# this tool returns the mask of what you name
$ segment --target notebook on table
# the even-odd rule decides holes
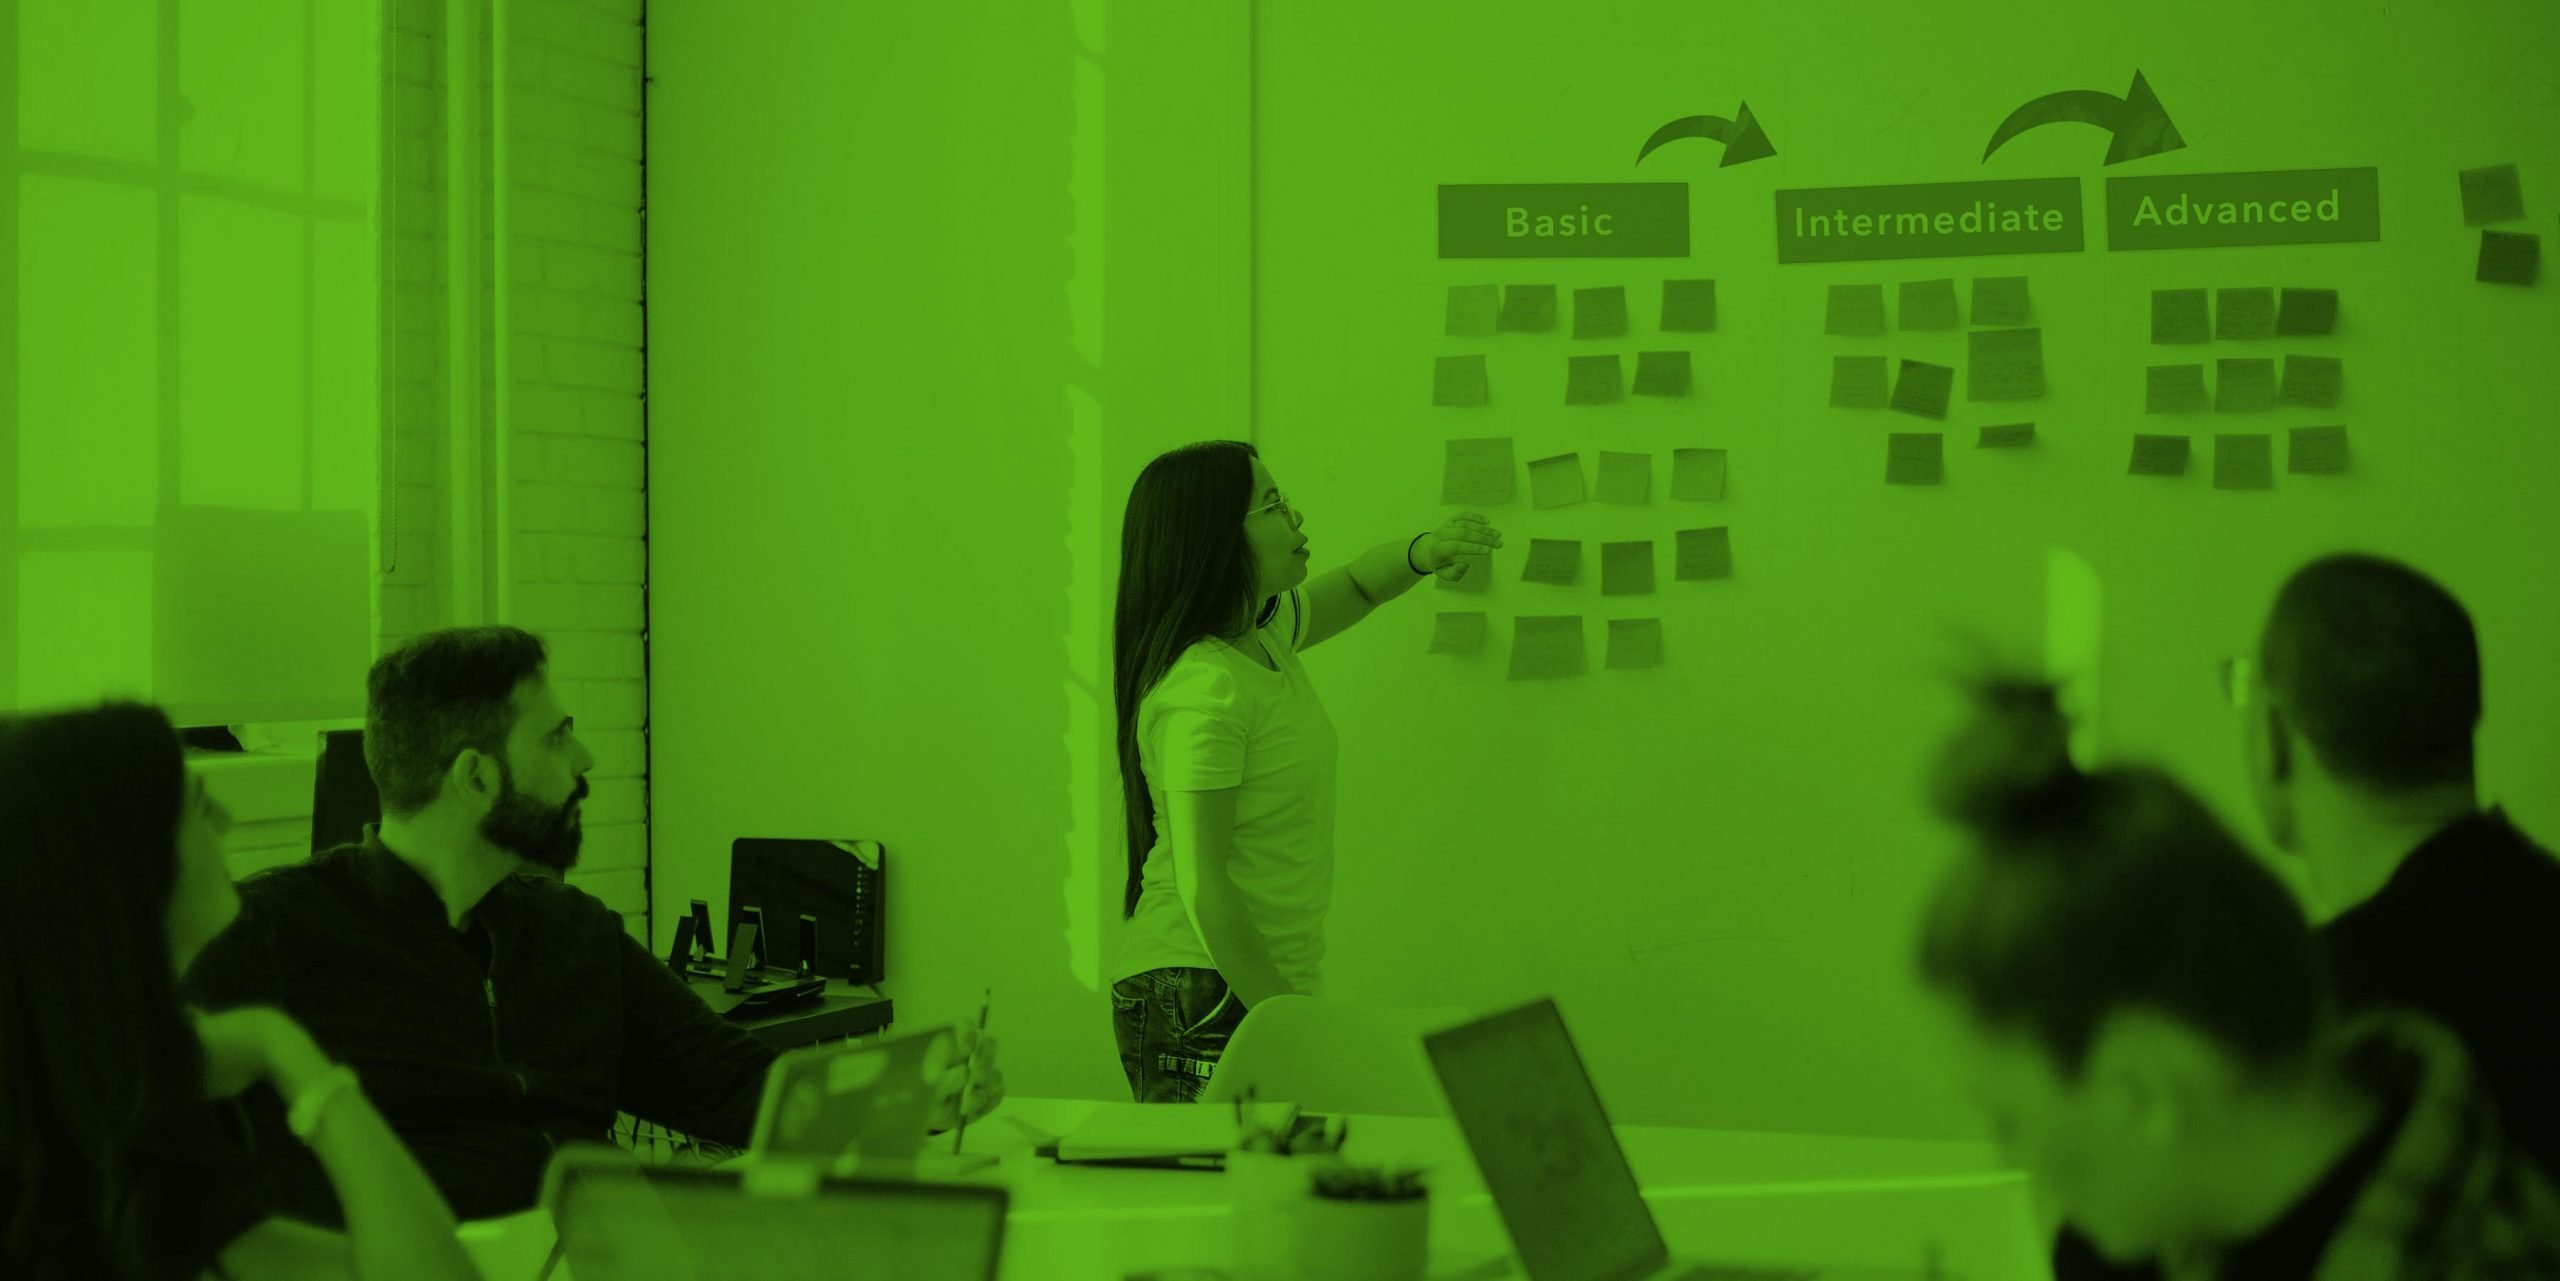
[[[1233,1105],[1200,1103],[1106,1103],[1099,1106],[1072,1130],[1038,1151],[1062,1163],[1109,1164],[1212,1169],[1223,1168],[1225,1154],[1235,1147],[1240,1138],[1239,1112]],[[1300,1113],[1294,1104],[1256,1102],[1243,1111],[1262,1128],[1289,1133],[1310,1125],[1321,1125],[1323,1119]]]

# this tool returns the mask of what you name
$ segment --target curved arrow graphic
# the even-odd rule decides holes
[[[2093,124],[2108,130],[2113,137],[2104,163],[2111,164],[2183,148],[2184,141],[2138,69],[2127,94],[2121,98],[2092,90],[2064,91],[2043,96],[2018,107],[1998,126],[1984,152],[1985,161],[2008,140],[2029,129],[2054,122],[2075,121]]]
[[[1686,138],[1704,138],[1725,143],[1725,149],[1719,167],[1760,159],[1775,154],[1774,148],[1745,101],[1739,105],[1736,118],[1730,119],[1709,115],[1692,116],[1671,121],[1654,131],[1639,150],[1638,164],[1658,148],[1669,142]]]

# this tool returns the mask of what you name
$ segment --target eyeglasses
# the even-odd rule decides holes
[[[2235,709],[2245,709],[2251,705],[2257,683],[2257,673],[2254,660],[2248,655],[2233,655],[2222,658],[2218,664],[2221,692],[2227,703]]]
[[[1277,510],[1286,518],[1293,518],[1295,514],[1286,495],[1278,494],[1272,503],[1248,511],[1247,517],[1266,511]]]

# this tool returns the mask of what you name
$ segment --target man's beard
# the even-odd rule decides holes
[[[513,787],[511,772],[501,763],[502,795],[478,826],[481,837],[523,859],[557,873],[564,873],[576,865],[583,830],[574,807],[588,792],[582,779],[567,802],[556,808],[544,805]]]

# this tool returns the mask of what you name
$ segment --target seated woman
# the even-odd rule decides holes
[[[2153,768],[2075,769],[2052,686],[1994,679],[1979,683],[1980,717],[1948,747],[1931,784],[1936,809],[1972,839],[1938,887],[1921,932],[1918,969],[1956,1030],[1963,1076],[2008,1160],[2026,1171],[2065,1224],[2054,1261],[2057,1276],[2197,1279],[2560,1277],[2560,1195],[2505,1137],[2455,1035],[2414,1012],[2383,1009],[2344,1023],[2335,1018],[2304,915],[2288,891],[2191,794]]]
[[[344,1278],[476,1279],[449,1209],[343,1067],[328,1060],[297,1025],[270,1008],[202,1014],[179,1003],[175,978],[238,909],[221,846],[229,816],[185,766],[177,734],[165,714],[147,705],[121,703],[46,715],[0,718],[0,1153],[0,1275],[29,1279]],[[295,1134],[317,1154],[349,1211],[344,1236],[262,1213],[259,1198],[260,1163],[235,1096],[250,1088],[273,1088],[285,1101]]]

